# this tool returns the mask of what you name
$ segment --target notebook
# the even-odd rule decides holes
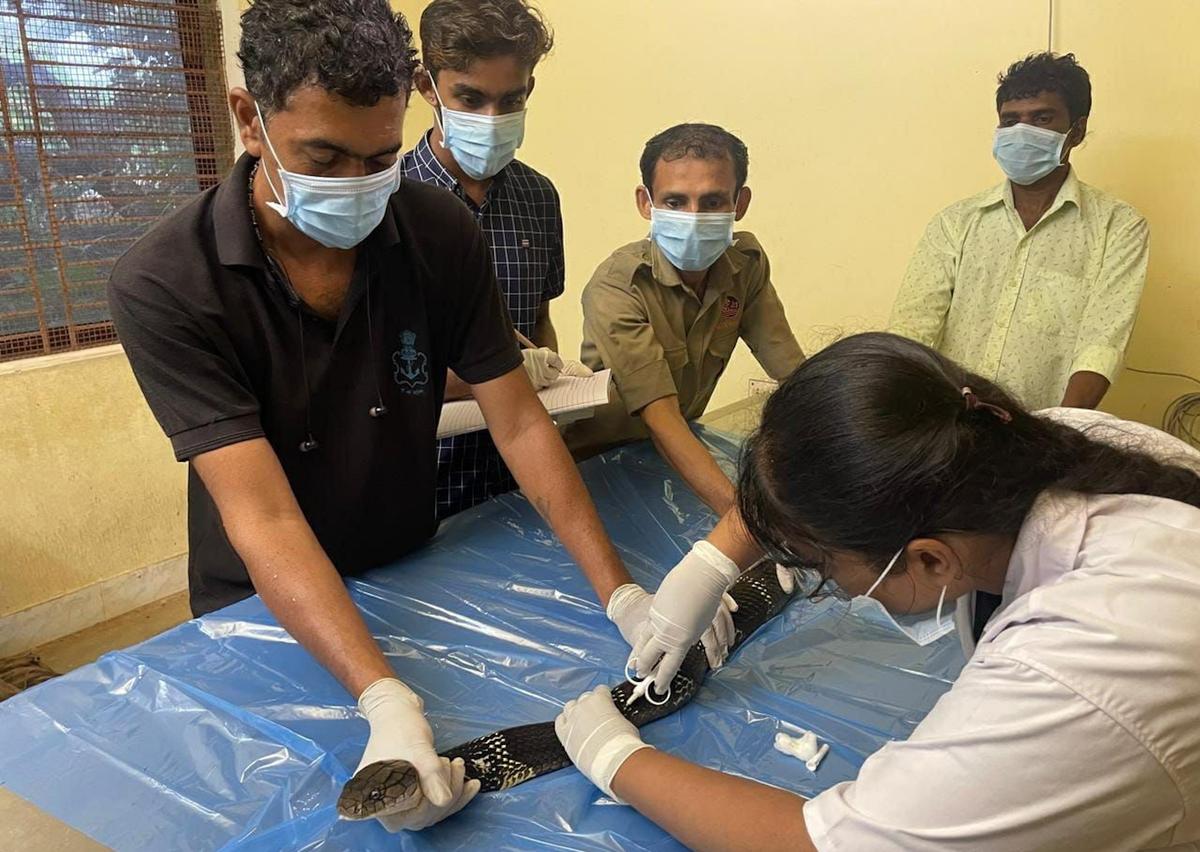
[[[609,401],[610,370],[602,370],[587,378],[561,376],[552,384],[537,394],[549,414],[560,424],[587,417],[598,406],[605,405]],[[437,432],[438,439],[484,430],[486,425],[481,409],[473,399],[448,402],[443,405]]]

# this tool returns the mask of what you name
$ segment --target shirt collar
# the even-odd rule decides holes
[[[1073,570],[1085,534],[1088,516],[1087,498],[1077,493],[1048,491],[1040,495],[1029,512],[1015,542],[1005,577],[1001,602],[979,638],[979,643],[994,635],[993,628],[1005,623],[997,618],[1012,604],[1038,587],[1051,584]],[[965,656],[970,658],[978,645],[974,633],[975,611],[975,593],[961,595],[957,600],[954,615],[957,634]]]
[[[1010,559],[1003,590],[1001,610],[1039,586],[1048,585],[1073,570],[1083,541],[1088,519],[1088,500],[1083,495],[1072,492],[1048,491],[1038,497],[1021,528]]]
[[[1061,188],[1049,212],[1053,211],[1069,203],[1079,208],[1081,203],[1080,192],[1080,182],[1073,167],[1069,167],[1068,175]]]
[[[230,173],[217,188],[212,209],[213,224],[219,262],[224,266],[248,266],[266,271],[266,260],[256,234],[250,211],[249,194],[249,176],[257,159],[243,152]],[[388,247],[400,242],[400,235],[390,203],[380,224],[369,236],[363,245],[373,248]]]
[[[413,150],[413,158],[417,167],[419,175],[423,182],[433,182],[454,193],[459,187],[459,182],[437,158],[430,141],[432,133],[432,127],[421,138]]]
[[[1006,180],[978,196],[978,208],[985,209],[1005,201],[1006,196],[1011,204],[1011,189],[1009,181]]]
[[[1069,167],[1069,172],[1054,201],[1045,215],[1049,214],[1068,203],[1074,204],[1078,209],[1080,205],[1080,182],[1073,167]],[[1011,181],[1007,180],[980,195],[978,199],[978,208],[985,209],[1003,203],[1011,209],[1015,209]]]
[[[652,276],[656,282],[669,287],[684,286],[678,270],[666,258],[653,239],[647,238],[644,242],[640,266],[649,268]],[[723,292],[746,263],[746,253],[738,247],[738,241],[735,233],[734,241],[709,269],[709,283],[718,285],[718,289]]]
[[[219,262],[224,266],[248,266],[266,270],[265,258],[254,232],[254,227],[250,213],[248,180],[256,159],[244,152],[236,162],[231,172],[216,189],[211,212]]]
[[[413,158],[417,166],[419,174],[423,182],[431,181],[456,194],[465,197],[459,181],[437,158],[431,143],[433,128],[429,128],[413,149]],[[491,179],[487,195],[490,196],[504,185],[511,166],[511,162],[495,175]]]

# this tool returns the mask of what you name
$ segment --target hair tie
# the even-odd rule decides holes
[[[970,387],[964,387],[960,390],[965,402],[965,409],[968,411],[985,410],[999,419],[1002,423],[1009,423],[1013,420],[1011,413],[1002,407],[980,400]]]

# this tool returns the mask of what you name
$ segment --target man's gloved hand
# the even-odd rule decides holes
[[[434,748],[432,731],[423,713],[423,702],[413,691],[397,678],[383,678],[369,685],[359,697],[358,707],[370,726],[370,736],[356,772],[373,763],[386,760],[402,760],[411,763],[418,773],[422,799],[417,806],[399,813],[384,813],[376,816],[388,831],[423,828],[455,812],[466,804],[479,788],[478,782],[463,783],[463,769],[454,770],[449,761],[439,757]]]
[[[458,812],[479,792],[481,783],[478,779],[465,781],[465,763],[460,757],[452,761],[445,758],[439,758],[450,779],[451,799],[447,804],[439,806],[434,804],[427,798],[423,796],[416,808],[392,815],[380,815],[376,817],[387,831],[394,833],[404,830],[415,831],[426,828]]]
[[[549,386],[563,373],[564,363],[562,358],[555,352],[545,347],[533,349],[521,349],[524,362],[524,366],[535,391]]]
[[[611,782],[624,761],[638,750],[652,747],[643,742],[636,727],[621,715],[613,701],[608,687],[600,686],[567,703],[555,722],[555,732],[571,760],[584,775],[610,797],[616,799],[611,789]]]
[[[655,598],[636,583],[629,583],[619,587],[613,592],[606,609],[606,615],[618,628],[623,638],[632,648],[636,646],[649,626],[649,613]],[[712,622],[700,637],[711,669],[717,669],[723,664],[734,637],[732,614],[738,607],[730,595],[725,594]]]
[[[650,629],[641,636],[631,658],[636,664],[637,675],[644,678],[653,673],[653,686],[657,695],[665,695],[670,682],[690,648],[712,624],[715,639],[727,647],[734,634],[730,613],[736,606],[725,592],[740,574],[736,564],[707,541],[699,541],[666,576],[655,595],[648,617]]]
[[[571,359],[563,359],[562,375],[579,378],[586,378],[594,375],[594,371],[579,361]]]
[[[631,648],[635,646],[648,626],[648,616],[654,597],[636,583],[628,583],[619,587],[612,593],[606,608],[606,615],[617,627],[624,639]]]

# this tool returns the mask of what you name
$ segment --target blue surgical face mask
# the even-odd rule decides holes
[[[282,188],[277,189],[268,172],[263,171],[277,202],[267,202],[267,206],[279,213],[305,235],[327,247],[349,249],[361,243],[380,223],[385,213],[388,200],[400,184],[399,160],[383,171],[358,177],[320,177],[291,172],[285,169],[266,132],[262,114],[258,111],[264,141],[276,162]]]
[[[853,597],[850,602],[850,613],[886,630],[899,631],[919,646],[925,646],[954,630],[954,619],[942,620],[942,610],[945,600],[946,589],[944,585],[934,616],[893,616],[880,601],[871,597],[871,593],[876,589],[892,569],[903,553],[905,548],[901,548],[865,594]]]
[[[1069,135],[1023,123],[1019,123],[1008,127],[997,128],[994,135],[993,154],[1002,170],[1012,182],[1021,185],[1030,185],[1047,176],[1062,164],[1063,148]]]
[[[484,180],[494,176],[515,159],[515,152],[523,142],[526,110],[496,116],[449,110],[443,103],[431,73],[430,80],[440,107],[440,116],[435,113],[442,136],[442,146],[450,151],[457,163],[467,175],[476,180]]]
[[[656,208],[651,200],[651,237],[667,259],[678,269],[686,271],[701,271],[710,268],[733,242],[733,228],[737,212],[693,213]],[[649,191],[644,189],[649,200]]]

